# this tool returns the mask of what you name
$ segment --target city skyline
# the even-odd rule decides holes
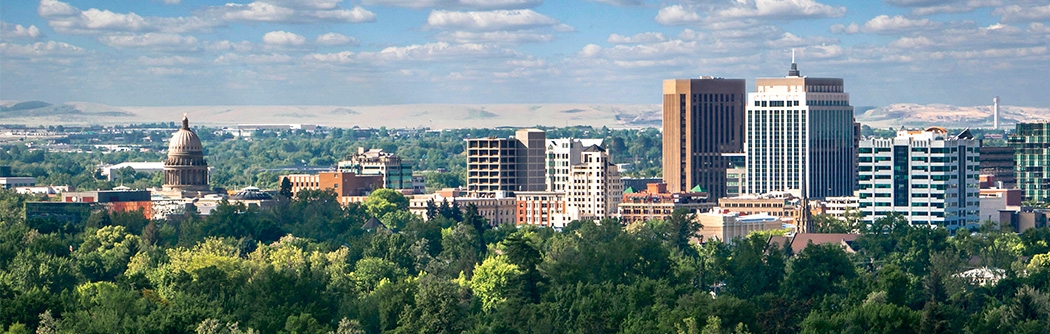
[[[780,76],[790,62],[792,48],[805,75],[845,78],[855,106],[882,106],[893,103],[942,103],[956,105],[987,105],[995,95],[1008,105],[1050,106],[1040,95],[1050,66],[1047,44],[1050,39],[1050,2],[1042,0],[1019,1],[903,0],[857,3],[841,0],[652,1],[638,0],[569,1],[509,0],[487,2],[452,0],[278,0],[236,1],[225,4],[193,0],[122,1],[42,0],[3,3],[0,12],[0,100],[88,101],[119,106],[210,105],[375,105],[417,103],[658,103],[662,79],[707,76],[746,78],[750,87],[756,78]]]

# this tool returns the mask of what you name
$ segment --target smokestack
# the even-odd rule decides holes
[[[1000,100],[998,95],[993,98],[993,129],[998,129],[999,127],[999,120],[1000,116],[999,109],[999,104]]]

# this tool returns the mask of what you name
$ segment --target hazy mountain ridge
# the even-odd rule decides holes
[[[18,101],[0,100],[0,121],[10,124],[45,125],[79,125],[96,124],[109,125],[177,121],[186,113],[194,124],[213,126],[235,126],[239,124],[315,124],[339,127],[428,127],[433,128],[557,126],[585,125],[616,128],[661,127],[662,120],[661,106],[657,104],[585,104],[581,103],[547,104],[436,104],[369,106],[211,106],[119,107],[87,102],[68,102],[57,106],[41,101]],[[885,128],[942,126],[952,128],[987,128],[992,126],[992,106],[957,106],[942,104],[916,104],[900,103],[881,107],[857,107],[856,119],[863,124],[877,128]],[[1034,121],[1050,119],[1050,108],[1005,105],[1000,107],[1001,115],[1000,126],[1007,129],[1020,121]]]
[[[861,123],[876,128],[898,128],[902,126],[912,128],[934,126],[939,126],[953,128],[990,128],[993,124],[993,111],[991,105],[979,106],[957,106],[942,104],[930,104],[926,105],[899,103],[871,109],[856,116],[856,120]],[[1032,121],[1037,121],[1050,119],[1050,108],[1004,105],[1000,105],[1000,128],[1012,128],[1017,122]]]

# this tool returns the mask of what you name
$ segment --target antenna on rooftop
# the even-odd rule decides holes
[[[788,73],[789,78],[790,77],[799,77],[800,73],[797,68],[797,64],[795,62],[795,51],[793,47],[791,50],[792,58],[792,60],[791,67]]]

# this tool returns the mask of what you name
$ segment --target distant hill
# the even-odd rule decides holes
[[[71,102],[55,105],[40,101],[5,101],[0,102],[0,122],[33,125],[84,125],[93,124],[108,125],[161,122],[178,122],[184,113],[188,114],[193,124],[219,127],[243,124],[314,124],[337,127],[388,127],[392,128],[425,127],[436,129],[474,127],[478,128],[587,125],[599,127],[621,128],[662,127],[662,113],[660,104],[594,104],[576,103],[554,104],[425,104],[369,106],[208,106],[118,107],[86,102]],[[942,126],[950,128],[991,128],[991,106],[956,106],[940,104],[894,104],[881,107],[855,106],[855,117],[860,123],[876,128],[885,128]],[[1011,128],[1016,122],[1050,119],[1050,108],[1014,106],[1001,106],[1001,128]]]
[[[10,106],[0,106],[0,112],[6,112],[28,110],[48,107],[52,105],[46,102],[40,101],[27,101],[25,102],[20,102]]]
[[[957,106],[941,104],[893,104],[888,106],[869,109],[855,116],[858,122],[876,128],[898,128],[902,126],[912,128],[939,126],[950,128],[990,128],[993,124],[992,106]],[[1050,108],[1046,108],[1000,105],[1000,128],[1011,128],[1018,122],[1043,120],[1050,119]]]
[[[0,120],[7,122],[15,122],[31,124],[78,124],[107,117],[122,117],[135,116],[133,114],[115,107],[92,103],[74,102],[56,105],[41,101],[27,101],[23,102],[5,101],[5,105],[0,106]]]

